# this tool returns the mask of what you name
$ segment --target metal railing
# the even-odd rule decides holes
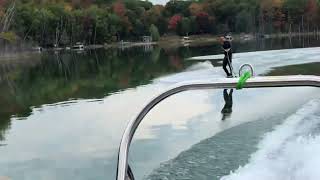
[[[221,79],[216,79],[205,81],[199,81],[187,82],[179,84],[171,88],[157,96],[146,105],[138,115],[138,116],[130,121],[129,122],[122,137],[118,155],[117,180],[125,180],[128,167],[128,155],[131,142],[135,132],[141,122],[150,110],[163,100],[175,94],[185,91],[189,90],[212,89],[227,89],[236,88],[239,78],[223,78]],[[278,87],[296,87],[301,86],[320,87],[320,76],[306,76],[300,75],[298,76],[283,76],[261,77],[257,77],[249,79],[245,84],[244,88],[255,88]]]

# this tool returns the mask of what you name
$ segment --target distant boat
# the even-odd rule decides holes
[[[85,47],[82,43],[78,42],[78,43],[75,44],[77,45],[72,46],[72,49],[75,50],[84,50],[85,48]]]
[[[240,39],[244,41],[248,41],[254,39],[253,35],[247,34],[241,34],[240,37]]]
[[[264,39],[270,38],[270,35],[266,34],[263,34],[259,33],[258,32],[257,37],[261,39],[266,38]]]
[[[40,52],[44,49],[43,48],[39,46],[35,47],[33,47],[32,50]]]
[[[53,50],[56,51],[60,51],[64,49],[60,47],[59,48],[58,44],[54,44],[54,46]]]
[[[183,36],[181,40],[183,44],[184,43],[189,43],[193,41],[189,38],[191,37],[185,36],[184,37]]]

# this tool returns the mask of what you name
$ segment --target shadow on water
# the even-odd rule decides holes
[[[4,140],[5,140],[5,138],[6,130],[10,128],[11,122],[9,118],[5,119],[0,119],[1,123],[0,124],[0,142]],[[0,144],[0,147],[4,145]]]

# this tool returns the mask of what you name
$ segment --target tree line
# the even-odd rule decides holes
[[[12,41],[16,39],[27,41],[34,41],[43,46],[53,44],[65,45],[77,42],[82,42],[88,44],[99,44],[124,40],[141,40],[141,36],[150,35],[157,41],[162,36],[176,34],[181,36],[203,34],[221,34],[225,32],[244,33],[273,33],[308,32],[318,30],[320,21],[320,0],[207,0],[192,0],[188,1],[176,0],[171,0],[165,5],[154,5],[148,1],[134,0],[0,0],[0,38]]]

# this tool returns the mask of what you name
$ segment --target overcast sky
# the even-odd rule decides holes
[[[170,0],[148,0],[154,4],[160,4],[164,5]]]

